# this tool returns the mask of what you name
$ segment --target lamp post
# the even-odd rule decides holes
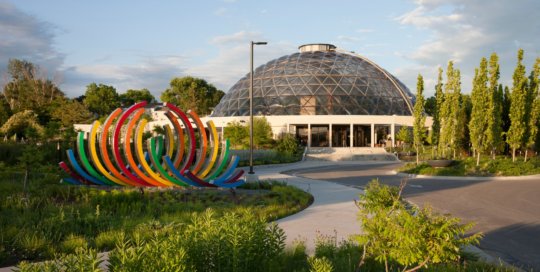
[[[254,174],[253,165],[253,83],[254,81],[253,76],[254,70],[253,65],[254,45],[265,45],[268,43],[266,42],[255,42],[251,41],[250,46],[250,88],[249,92],[250,110],[250,161],[249,166],[250,164],[249,174]]]

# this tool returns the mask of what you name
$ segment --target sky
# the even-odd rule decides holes
[[[62,0],[0,0],[0,88],[10,80],[6,72],[7,63],[11,58],[23,59],[39,65],[44,75],[53,80],[68,97],[76,97],[84,94],[87,85],[94,82],[114,86],[120,94],[129,89],[149,89],[158,99],[172,78],[190,75],[203,78],[225,92],[249,70],[249,41],[267,41],[267,45],[255,47],[255,67],[279,57],[297,52],[300,45],[308,43],[331,43],[341,49],[365,56],[396,76],[415,94],[418,73],[424,76],[427,96],[433,96],[438,67],[446,68],[447,62],[452,59],[461,71],[463,93],[470,93],[472,78],[481,58],[497,52],[500,58],[502,83],[510,86],[518,48],[525,49],[525,64],[529,73],[536,58],[540,56],[540,1],[536,0],[393,0],[379,1],[365,0],[303,1],[261,0],[257,1],[237,0],[194,1],[178,0],[147,1],[137,0],[102,0],[84,1]]]

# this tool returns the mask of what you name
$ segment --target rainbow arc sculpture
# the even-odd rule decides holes
[[[170,122],[164,126],[164,135],[155,136],[143,141],[144,129],[148,121],[143,118],[144,108],[148,102],[139,102],[124,110],[118,108],[111,113],[102,125],[100,121],[94,121],[89,132],[85,138],[85,132],[78,132],[76,150],[67,149],[67,163],[63,161],[58,164],[70,177],[62,179],[67,183],[77,185],[125,186],[148,187],[214,187],[233,188],[246,183],[240,178],[245,174],[243,170],[237,168],[239,157],[230,155],[228,139],[221,142],[213,121],[208,121],[206,129],[197,114],[193,111],[184,112],[174,105],[169,103],[164,103],[163,107],[166,111],[165,115]]]

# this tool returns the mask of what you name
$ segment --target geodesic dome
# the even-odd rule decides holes
[[[388,72],[366,58],[347,52],[336,51],[334,45],[322,44],[300,46],[300,52],[278,58],[256,68],[254,74],[253,111],[255,115],[395,115],[408,116],[412,115],[412,104],[413,96],[404,84]],[[248,74],[233,85],[214,110],[212,116],[218,117],[235,116],[249,116],[249,94],[250,78]]]

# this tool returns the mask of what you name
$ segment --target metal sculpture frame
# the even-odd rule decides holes
[[[163,126],[165,134],[151,137],[143,143],[144,130],[148,122],[143,116],[147,102],[143,101],[135,104],[124,110],[118,108],[109,115],[103,124],[99,121],[94,121],[89,133],[79,132],[77,136],[76,150],[67,149],[67,162],[61,161],[58,165],[70,176],[62,179],[66,183],[75,185],[123,186],[146,187],[191,187],[234,188],[244,184],[245,180],[241,179],[245,171],[237,168],[240,159],[235,155],[231,156],[229,149],[230,145],[228,140],[221,141],[214,123],[210,120],[205,128],[197,114],[193,111],[184,112],[173,104],[163,102],[163,107],[166,111],[165,115],[170,123]],[[197,142],[196,131],[199,138],[199,148]]]

